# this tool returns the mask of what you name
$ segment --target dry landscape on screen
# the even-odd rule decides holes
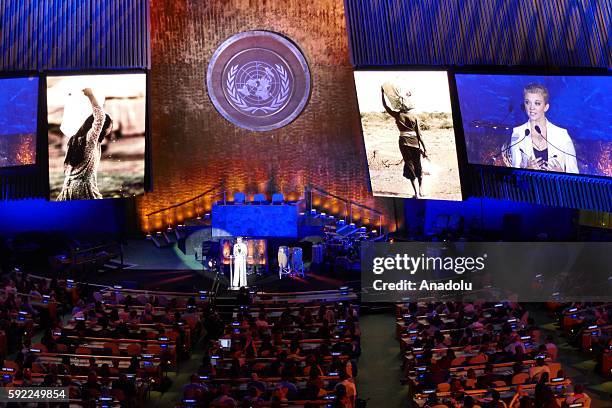
[[[401,197],[413,197],[413,191],[409,180],[403,177],[403,161],[398,145],[399,133],[394,119],[385,112],[368,112],[361,114],[361,118],[373,194],[377,195]],[[428,152],[429,160],[422,160],[424,175],[425,198],[449,200],[461,200],[461,194],[457,187],[459,183],[459,179],[455,141],[452,118],[450,113],[436,112],[432,113],[417,113],[421,125],[422,135]]]

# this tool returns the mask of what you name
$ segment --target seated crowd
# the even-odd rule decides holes
[[[574,384],[565,376],[563,368],[558,361],[559,349],[552,335],[543,336],[523,304],[517,303],[409,303],[396,305],[396,332],[402,352],[404,377],[403,382],[409,386],[411,394],[416,404],[429,407],[533,407],[590,406],[590,398],[584,391],[583,384]],[[593,306],[599,311],[597,320],[574,322],[574,330],[588,336],[594,343],[610,345],[610,331],[606,324],[610,322],[610,309],[608,305]],[[562,322],[567,310],[592,309],[589,305],[556,305],[550,305],[550,313],[560,314]]]
[[[242,406],[246,407],[283,406],[300,406],[315,407],[324,406],[355,407],[356,389],[353,379],[357,371],[357,359],[360,353],[360,337],[357,306],[347,302],[323,304],[308,304],[304,302],[279,307],[268,305],[243,305],[233,314],[232,319],[225,327],[221,336],[208,336],[204,338],[204,355],[197,373],[192,374],[191,383],[184,387],[183,405],[194,404],[202,406],[219,407]]]
[[[356,361],[360,353],[358,306],[341,298],[321,302],[308,299],[286,302],[260,302],[243,295],[238,303],[225,308],[214,305],[205,292],[189,294],[128,290],[118,287],[101,287],[29,276],[17,272],[5,277],[0,295],[0,334],[2,387],[38,386],[68,386],[71,403],[84,406],[95,406],[104,400],[110,406],[136,407],[144,405],[151,390],[164,391],[170,387],[167,371],[175,371],[196,352],[203,352],[202,364],[183,388],[183,399],[176,406],[222,407],[239,406],[324,406],[355,407],[356,391],[353,378],[357,371]]]

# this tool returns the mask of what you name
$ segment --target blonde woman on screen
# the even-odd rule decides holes
[[[558,127],[547,120],[546,113],[549,108],[549,94],[547,88],[540,84],[530,83],[523,90],[524,97],[523,104],[524,110],[528,117],[528,121],[524,124],[513,129],[510,147],[511,151],[512,167],[559,172],[574,173],[579,173],[574,145],[566,129]]]
[[[103,198],[98,189],[97,174],[101,156],[101,142],[112,131],[113,123],[111,117],[104,112],[90,88],[85,88],[82,92],[90,101],[93,113],[85,121],[79,130],[68,140],[68,146],[64,162],[64,172],[65,178],[62,190],[58,196],[56,201],[82,200],[87,199],[99,199]]]

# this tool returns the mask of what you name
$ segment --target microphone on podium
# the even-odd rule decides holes
[[[534,128],[539,135],[543,135],[542,134],[540,127],[537,125],[535,125]]]
[[[510,145],[506,147],[502,148],[502,150],[497,154],[492,156],[492,161],[494,162],[498,157],[506,152],[516,145],[520,143],[527,137],[531,134],[529,129],[525,129],[524,136],[520,138],[516,137],[514,133],[513,134],[511,138]]]

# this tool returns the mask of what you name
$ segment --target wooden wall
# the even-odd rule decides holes
[[[153,174],[153,192],[144,196],[139,205],[141,215],[146,222],[145,214],[192,197],[219,183],[224,183],[228,192],[280,192],[297,197],[311,183],[339,196],[379,208],[389,205],[388,201],[374,199],[369,191],[367,169],[349,52],[343,3],[337,0],[305,1],[259,1],[237,0],[208,2],[181,0],[151,0],[151,114]],[[310,100],[302,114],[287,127],[267,132],[252,132],[228,123],[213,107],[205,86],[207,67],[214,50],[227,38],[239,32],[255,29],[271,30],[289,37],[300,47],[308,62],[312,76],[312,91]],[[165,222],[162,218],[183,218],[189,215],[181,211],[155,218],[149,227],[158,228]]]

